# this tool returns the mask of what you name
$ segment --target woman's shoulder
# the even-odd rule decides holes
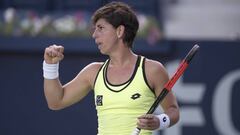
[[[151,88],[155,89],[159,87],[160,84],[161,86],[165,84],[169,79],[168,73],[167,72],[165,68],[161,62],[154,60],[150,59],[146,59],[145,62],[145,71],[146,77],[151,87]]]
[[[146,69],[155,70],[153,71],[158,70],[165,70],[165,69],[164,65],[160,62],[156,60],[145,58],[145,67]]]
[[[145,67],[145,72],[148,77],[149,75],[149,78],[155,77],[154,78],[158,76],[158,77],[160,76],[164,78],[168,78],[168,74],[163,64],[160,62],[156,60],[148,59],[146,58],[145,62],[145,66],[144,69]]]
[[[100,70],[100,69],[104,63],[105,62],[93,62],[89,64],[83,69],[85,70],[95,72],[99,70]]]

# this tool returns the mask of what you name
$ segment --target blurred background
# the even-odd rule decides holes
[[[140,25],[136,41],[134,43],[134,51],[149,58],[162,62],[171,76],[173,74],[181,60],[192,47],[195,43],[201,46],[200,50],[183,76],[174,87],[173,91],[176,95],[180,106],[181,116],[178,124],[164,131],[154,134],[169,135],[240,135],[240,110],[239,106],[240,100],[240,56],[240,0],[235,0],[116,0],[128,3],[137,13]],[[79,103],[60,111],[52,111],[48,109],[43,90],[42,64],[44,48],[52,44],[64,45],[65,49],[65,57],[60,66],[60,78],[63,84],[75,77],[82,68],[93,61],[103,61],[107,58],[100,54],[90,34],[92,27],[90,21],[92,13],[98,8],[112,0],[0,0],[0,135],[95,135],[97,132],[97,121],[96,112],[94,104],[93,93],[91,93]]]

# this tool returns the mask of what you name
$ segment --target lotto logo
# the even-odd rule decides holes
[[[130,97],[134,100],[138,98],[140,98],[141,95],[138,93],[136,93],[134,94]]]

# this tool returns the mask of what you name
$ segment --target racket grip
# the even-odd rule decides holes
[[[135,128],[131,135],[139,135],[141,130],[139,128]]]

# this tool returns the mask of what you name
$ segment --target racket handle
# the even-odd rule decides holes
[[[139,135],[141,130],[140,128],[135,128],[131,135]]]

